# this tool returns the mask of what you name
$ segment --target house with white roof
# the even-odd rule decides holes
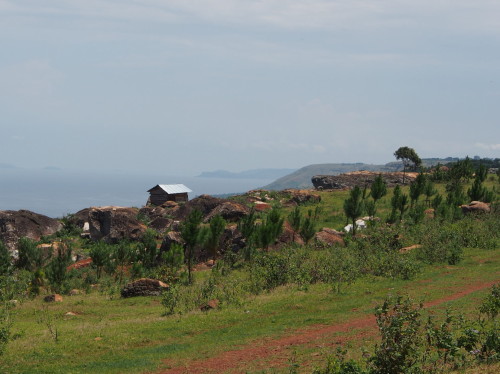
[[[153,187],[147,191],[151,194],[147,203],[158,206],[163,204],[168,201],[180,202],[184,202],[188,201],[188,193],[192,192],[192,190],[182,184],[160,184]]]

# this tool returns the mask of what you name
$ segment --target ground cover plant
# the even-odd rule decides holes
[[[474,321],[479,305],[485,327],[490,328],[497,317],[498,288],[488,291],[498,280],[499,212],[494,202],[490,214],[464,216],[454,208],[458,189],[446,190],[446,184],[435,183],[429,187],[427,178],[417,186],[371,194],[368,186],[356,196],[356,209],[351,209],[352,197],[349,191],[321,192],[320,204],[301,206],[280,206],[277,193],[273,198],[274,207],[268,214],[253,211],[237,225],[247,245],[239,251],[219,249],[222,224],[220,218],[203,224],[197,212],[181,226],[187,248],[174,244],[168,252],[159,253],[156,233],[148,231],[141,242],[92,243],[67,234],[54,256],[45,256],[35,250],[37,244],[23,238],[20,248],[20,261],[13,266],[1,267],[0,368],[5,372],[90,372],[109,373],[161,371],[184,372],[203,372],[197,366],[200,359],[222,369],[221,357],[239,357],[227,364],[227,370],[260,371],[268,366],[279,372],[301,371],[337,372],[344,363],[353,370],[380,372],[392,364],[390,372],[407,372],[412,366],[427,371],[448,365],[448,369],[497,360],[497,348],[490,349],[487,360],[455,360],[468,342],[456,343],[464,330],[446,335],[462,319],[448,315],[441,305],[455,306],[463,313],[463,320]],[[404,349],[408,358],[398,363],[387,354],[388,341],[377,342],[373,307],[380,305],[378,314],[381,330],[388,324],[390,312],[414,324],[414,337]],[[370,219],[367,229],[343,236],[343,244],[327,246],[313,239],[316,230],[324,226],[339,229],[366,213],[372,202],[378,219]],[[144,276],[165,280],[171,287],[161,297],[120,298],[120,289],[131,279]],[[427,346],[421,342],[424,325],[434,348],[451,340],[458,348],[440,356],[440,349],[432,352],[434,361],[423,363],[419,355]],[[277,342],[278,359],[252,347],[263,340],[292,342],[296,353],[284,350]],[[197,246],[206,246],[210,258],[216,258],[214,267],[200,272],[191,260]],[[94,260],[91,268],[69,270],[66,266],[73,251],[88,255]],[[303,237],[305,245],[291,243],[275,247],[286,219],[293,228],[293,238]],[[45,304],[37,294],[52,291],[67,294],[75,288],[81,294],[68,297],[61,303]],[[437,316],[423,322],[421,310],[407,299],[405,295],[422,302]],[[323,345],[319,353],[305,338],[307,329]],[[355,322],[368,332],[364,339],[354,336],[349,340]],[[453,198],[438,201],[433,212],[424,212],[438,197],[447,194]],[[366,361],[352,348],[366,349],[374,359]],[[484,180],[484,186],[493,192],[496,181]],[[491,330],[490,339],[493,347],[499,330]],[[338,357],[334,353],[337,346],[349,352]],[[347,341],[350,347],[334,343],[335,339]],[[325,366],[326,356],[336,357]],[[404,205],[399,198],[409,196]],[[451,294],[459,296],[443,302]],[[484,327],[470,323],[478,331]],[[346,330],[336,328],[345,323]]]

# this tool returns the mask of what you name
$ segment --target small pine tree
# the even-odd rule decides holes
[[[141,239],[137,246],[137,260],[142,262],[142,265],[146,268],[151,268],[157,265],[158,259],[158,253],[156,237],[156,232],[151,229],[147,229]]]
[[[46,274],[49,281],[54,292],[60,292],[61,287],[67,275],[67,268],[71,262],[72,248],[69,242],[63,241],[57,248],[57,254],[51,261],[48,265],[46,270]]]
[[[375,204],[376,204],[378,200],[379,200],[387,194],[387,185],[383,178],[382,177],[380,173],[375,179],[371,186],[370,193],[370,194],[373,199]]]
[[[215,215],[210,221],[208,233],[205,244],[212,255],[213,261],[215,262],[217,254],[217,250],[219,249],[222,235],[226,226],[226,221],[219,215]]]
[[[305,218],[300,230],[300,235],[307,245],[313,237],[314,238],[315,232],[316,234],[315,224],[315,220],[313,217],[311,209],[310,211],[309,209],[307,217]]]
[[[411,183],[410,187],[410,191],[411,207],[412,207],[417,203],[420,196],[422,194],[425,192],[425,188],[427,183],[427,179],[424,173],[419,173],[416,179]]]
[[[195,246],[201,241],[202,237],[201,233],[202,233],[201,227],[202,217],[202,212],[196,209],[190,213],[181,227],[181,236],[185,242],[188,266],[188,281],[191,285],[192,281],[192,265],[194,253]]]
[[[92,265],[96,270],[96,275],[99,280],[102,274],[102,270],[109,265],[111,252],[110,248],[105,242],[99,241],[92,245],[90,249],[89,254],[92,260]]]
[[[298,207],[294,207],[296,208],[290,213],[288,217],[288,221],[294,232],[293,233],[293,239],[295,242],[295,236],[298,231],[299,233],[302,223],[302,216]]]
[[[353,235],[357,234],[356,233],[356,220],[363,214],[364,208],[362,197],[362,193],[361,189],[356,185],[350,192],[349,198],[344,201],[344,210],[346,217],[352,221],[353,229]]]
[[[277,208],[273,208],[268,214],[265,219],[263,223],[259,226],[257,231],[259,244],[262,248],[267,249],[270,245],[274,243],[281,233],[283,229],[284,218],[282,218],[280,213]]]

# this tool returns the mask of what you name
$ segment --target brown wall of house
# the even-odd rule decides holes
[[[168,194],[163,191],[151,191],[150,194],[149,202],[154,205],[161,205],[167,201],[184,202],[188,201],[188,194],[186,193],[174,194]]]

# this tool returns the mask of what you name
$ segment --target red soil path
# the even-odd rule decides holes
[[[295,331],[292,335],[274,339],[261,339],[239,349],[224,352],[216,356],[205,359],[188,362],[186,366],[169,369],[160,372],[159,374],[215,373],[232,372],[238,373],[245,372],[245,367],[260,360],[273,357],[273,366],[279,366],[287,361],[283,353],[288,354],[287,348],[314,343],[332,334],[345,333],[362,330],[358,335],[341,338],[336,338],[339,343],[362,336],[375,335],[377,331],[375,316],[369,315],[360,318],[353,319],[343,323],[332,325],[315,325]],[[425,303],[423,307],[431,307],[461,298],[469,294],[490,287],[499,281],[492,281],[472,284],[448,296]]]

